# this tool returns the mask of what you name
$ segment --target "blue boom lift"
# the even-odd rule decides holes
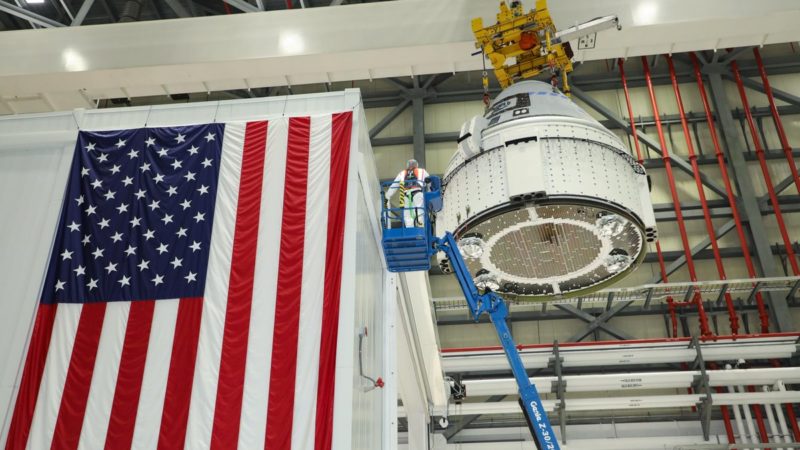
[[[481,293],[475,284],[463,258],[452,233],[448,231],[441,238],[434,235],[433,226],[435,214],[442,209],[441,181],[439,177],[432,176],[426,180],[423,207],[418,208],[408,205],[398,208],[392,208],[385,197],[385,190],[394,182],[384,183],[381,190],[382,206],[381,220],[383,231],[382,244],[389,272],[426,271],[430,269],[430,259],[439,251],[444,252],[464,294],[473,318],[477,322],[482,314],[488,314],[495,328],[517,383],[519,392],[519,403],[525,415],[538,450],[559,450],[560,446],[551,426],[535,386],[530,382],[507,322],[508,306],[502,297],[488,289]],[[403,214],[411,214],[415,217],[414,224],[422,226],[406,226]]]

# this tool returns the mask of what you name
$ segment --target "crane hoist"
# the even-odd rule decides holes
[[[501,1],[496,25],[484,26],[482,18],[473,18],[471,26],[476,40],[475,45],[491,63],[496,77],[501,87],[505,88],[520,80],[532,78],[546,71],[550,73],[550,81],[555,89],[560,88],[568,97],[570,92],[568,74],[573,71],[572,59],[574,55],[569,41],[575,39],[591,35],[603,30],[614,27],[621,30],[617,16],[612,15],[601,17],[558,31],[547,7],[547,0],[537,0],[535,9],[525,13],[521,1],[511,1],[510,6],[505,1]],[[488,101],[488,75],[484,69],[483,80],[485,97],[483,101]]]

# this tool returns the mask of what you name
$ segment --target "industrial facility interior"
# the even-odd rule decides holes
[[[737,1],[723,0],[0,0],[0,287],[0,442],[5,449],[186,448],[481,450],[561,449],[576,450],[800,449],[800,3],[796,0]],[[174,190],[140,204],[141,216],[105,247],[121,258],[164,258],[166,301],[145,268],[114,264],[93,241],[106,235],[101,217],[127,222],[127,205],[104,186],[142,152],[155,166],[169,151],[178,189],[204,182],[209,165],[220,173],[175,207],[178,222],[205,236],[182,253],[182,236],[169,234]],[[100,282],[73,288],[69,281],[91,273],[96,263]],[[146,162],[129,172],[143,181],[153,173]],[[82,203],[101,191],[98,214]],[[190,261],[202,269],[171,280]],[[178,287],[200,281],[199,292]],[[133,344],[144,329],[144,348]],[[166,143],[143,140],[149,132]]]

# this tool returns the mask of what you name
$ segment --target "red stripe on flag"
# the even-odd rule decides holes
[[[338,330],[342,264],[347,191],[347,180],[349,180],[349,168],[352,116],[351,112],[332,115],[332,132],[328,219],[323,308],[317,400],[315,444],[315,450],[330,450],[333,428],[333,416],[336,357]]]
[[[185,439],[196,357],[203,303],[202,298],[182,298],[179,304],[167,383],[157,449],[162,450],[183,448]]]
[[[57,304],[40,304],[37,311],[22,377],[9,430],[5,447],[6,450],[20,450],[25,449],[33,418],[52,334],[53,326],[57,310]]]
[[[156,301],[135,301],[131,304],[122,351],[106,439],[105,446],[107,450],[131,447],[138,408],[154,310]]]
[[[211,449],[228,449],[237,448],[244,384],[256,256],[268,122],[249,122],[246,127],[233,246],[225,323],[221,353],[220,369],[213,423],[211,443]]]
[[[269,390],[265,450],[284,450],[290,448],[292,430],[296,372],[304,246],[310,134],[310,118],[306,117],[290,118],[287,152],[280,249],[275,319]]]
[[[105,302],[83,304],[82,308],[63,391],[51,446],[51,450],[58,450],[77,449],[79,442],[92,378],[107,305]]]

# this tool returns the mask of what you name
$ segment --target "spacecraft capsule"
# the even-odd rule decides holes
[[[484,116],[477,116],[463,125],[458,140],[458,149],[451,159],[443,179],[443,209],[437,217],[437,232],[452,231],[461,244],[466,263],[474,276],[501,293],[514,294],[536,300],[579,295],[607,286],[631,272],[644,258],[646,242],[657,240],[657,233],[646,172],[617,137],[571,100],[544,82],[524,81],[511,86],[498,95]],[[448,261],[442,257],[439,265],[448,272]]]

